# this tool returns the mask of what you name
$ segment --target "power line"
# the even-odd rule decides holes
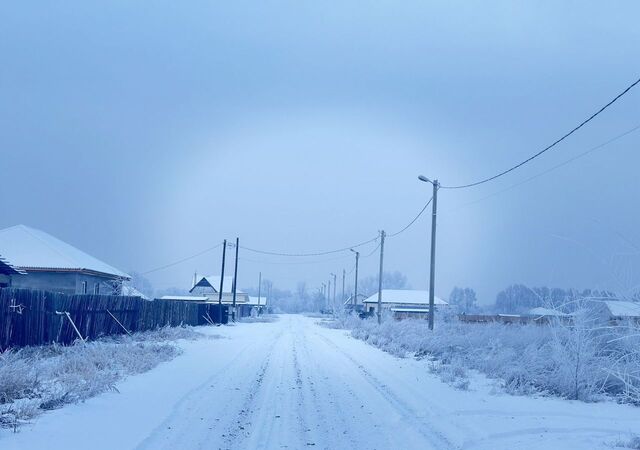
[[[628,92],[640,82],[640,77],[610,101],[573,129],[549,145],[530,157],[519,163],[493,176],[471,183],[462,185],[450,186],[439,186],[443,189],[460,189],[472,187],[494,180],[507,174],[530,162],[549,150],[573,134],[596,117]]]
[[[360,243],[353,245],[337,249],[319,252],[309,253],[284,253],[255,249],[247,247],[241,246],[239,247],[245,250],[256,253],[274,256],[293,257],[301,257],[316,256],[320,256],[348,251],[353,248],[361,247],[377,240],[378,236],[376,237]]]
[[[397,232],[388,235],[387,237],[394,237],[402,233],[411,227],[419,218],[425,211],[432,201],[434,197],[431,197],[418,214],[403,228]]]
[[[463,204],[451,210],[443,211],[446,213],[456,211],[467,206],[475,204],[501,194],[515,188],[534,180],[553,171],[565,166],[598,150],[609,145],[618,140],[640,129],[640,124],[598,145],[593,147],[543,171],[505,188],[480,198]]]
[[[320,264],[325,262],[329,262],[341,260],[345,259],[351,255],[344,255],[339,257],[322,260],[298,261],[266,261],[256,260],[248,258],[243,257],[239,257],[240,261],[250,262],[260,264],[290,265]]]
[[[220,243],[219,244],[192,255],[171,263],[161,266],[145,272],[141,273],[141,275],[145,275],[168,268],[197,257],[218,248],[224,244]]]

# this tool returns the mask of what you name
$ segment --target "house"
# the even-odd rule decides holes
[[[221,277],[219,276],[212,275],[210,276],[194,277],[194,282],[192,288],[188,291],[197,296],[206,296],[210,301],[217,302],[219,298],[220,283]],[[225,276],[223,281],[222,298],[222,304],[233,304],[233,298],[234,276]],[[236,292],[236,304],[246,304],[249,300],[249,295],[238,290]]]
[[[19,273],[9,274],[8,286],[15,288],[37,289],[70,294],[120,294],[123,281],[130,279],[129,275],[42,231],[22,225],[19,225],[0,230],[0,253]]]
[[[589,308],[596,317],[600,320],[614,325],[626,321],[630,321],[640,323],[640,302],[636,302],[617,300],[599,300],[593,299],[588,304]]]
[[[403,290],[383,289],[381,293],[381,301],[383,310],[391,311],[396,319],[409,317],[422,318],[427,317],[429,312],[429,292],[424,290]],[[378,298],[378,294],[375,293],[363,301],[365,313],[375,313],[377,310]],[[447,307],[448,303],[438,297],[434,297],[434,302],[436,309]]]

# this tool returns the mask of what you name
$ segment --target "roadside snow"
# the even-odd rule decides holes
[[[575,401],[496,394],[492,381],[473,373],[468,391],[454,389],[429,372],[427,361],[397,358],[351,337],[344,331],[320,327],[315,319],[299,316],[283,316],[274,323],[249,323],[217,328],[201,328],[202,332],[222,334],[226,339],[181,342],[182,355],[146,373],[128,378],[117,385],[118,393],[110,392],[41,416],[32,424],[22,427],[18,434],[0,430],[0,449],[112,449],[285,448],[443,449],[610,449],[617,443],[632,442],[632,434],[639,431],[640,408],[608,402],[593,404]]]

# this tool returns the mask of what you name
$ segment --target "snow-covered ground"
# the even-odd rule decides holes
[[[8,430],[0,431],[0,449],[138,449],[263,448],[394,449],[610,449],[615,442],[629,440],[631,433],[640,433],[640,408],[612,403],[587,403],[550,398],[519,397],[492,393],[492,383],[479,376],[474,377],[468,391],[456,390],[429,373],[426,362],[397,358],[351,337],[343,330],[334,330],[317,326],[317,319],[286,314],[273,323],[240,324],[232,327],[203,328],[204,332],[223,335],[226,339],[181,342],[184,354],[146,373],[128,378],[117,386],[120,393],[109,393],[40,416],[33,424],[24,426],[15,434]]]

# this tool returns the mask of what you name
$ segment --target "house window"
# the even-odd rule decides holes
[[[94,288],[94,294],[99,294],[99,289],[100,291],[99,287],[100,287],[99,283],[95,283]]]
[[[86,281],[82,281],[81,286],[81,293],[83,294],[87,294],[87,283]]]

